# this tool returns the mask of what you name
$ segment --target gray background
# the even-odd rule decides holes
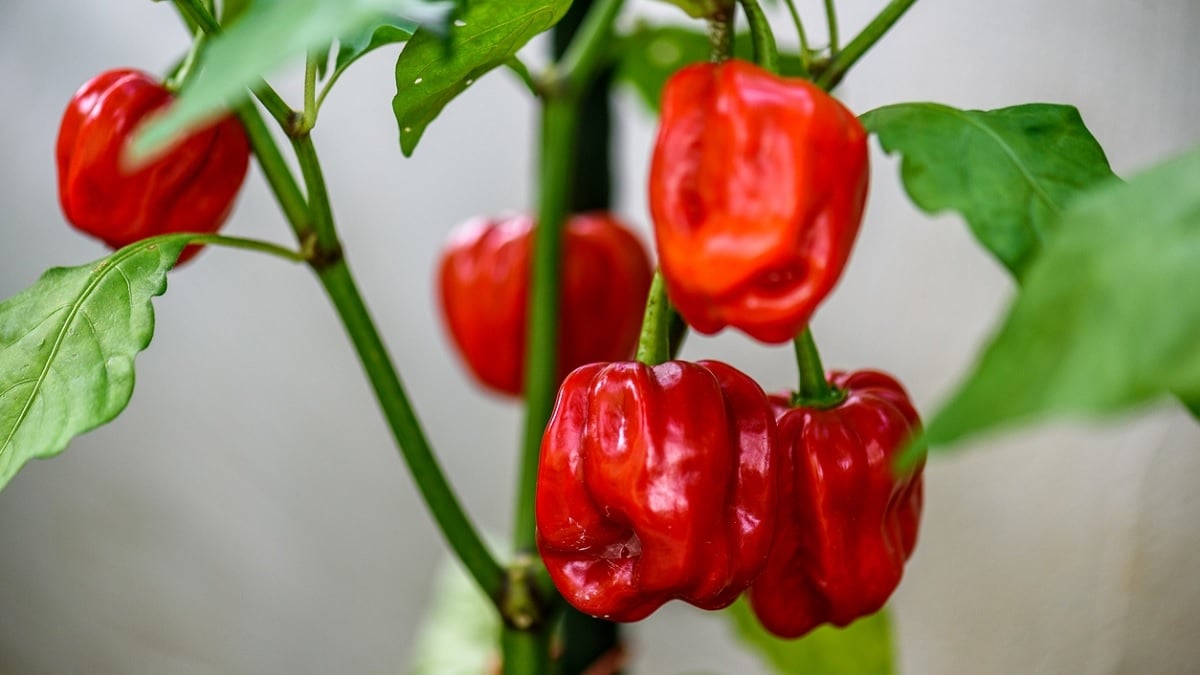
[[[78,439],[60,459],[30,464],[0,496],[0,673],[387,673],[403,671],[443,547],[410,483],[334,315],[306,269],[240,252],[212,249],[175,275],[159,302],[156,340],[140,359],[134,400],[117,422]],[[923,538],[894,602],[900,658],[905,673],[1200,673],[1200,526],[1200,434],[1174,403],[1167,403],[1104,424],[1058,423],[992,437],[929,464]],[[391,111],[393,47],[353,67],[328,101],[316,133],[347,251],[431,436],[471,513],[490,531],[507,529],[519,408],[475,391],[448,350],[432,306],[431,264],[448,229],[470,216],[530,207],[535,108],[507,72],[481,80],[432,125],[413,159],[400,158]],[[1192,0],[1014,0],[1006,2],[923,0],[845,82],[841,95],[855,111],[899,101],[932,100],[978,109],[1038,100],[1074,103],[1124,176],[1199,141],[1200,4]],[[1013,293],[1008,277],[969,238],[959,218],[916,214],[898,188],[895,163],[875,153],[872,197],[859,243],[843,281],[814,322],[828,366],[884,368],[904,379],[922,410],[931,411],[965,371]],[[94,260],[104,249],[65,226],[56,203],[52,150],[61,110],[76,87],[105,68],[133,65],[161,73],[182,51],[185,36],[165,3],[1,0],[0,10],[0,298],[26,287],[46,267]],[[756,672],[760,666],[737,649],[720,619],[675,602],[631,631],[638,673]],[[653,121],[626,94],[620,103],[620,211],[635,223],[647,223],[643,186]],[[731,335],[689,341],[685,356],[729,359],[774,389],[792,381],[791,353]],[[226,231],[287,242],[288,233],[255,168]],[[850,35],[885,3],[843,0],[843,33]],[[679,19],[677,10],[635,1],[629,13]],[[294,71],[277,78],[285,94],[297,101]],[[811,30],[819,33],[819,2],[805,2]]]

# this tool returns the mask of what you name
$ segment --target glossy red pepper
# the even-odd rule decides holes
[[[456,347],[476,378],[493,390],[517,396],[523,391],[533,220],[525,215],[495,220],[477,219],[467,222],[452,234],[439,265],[439,291],[443,318]],[[609,213],[588,213],[569,217],[564,229],[558,364],[559,381],[575,368],[586,363],[630,358],[633,353],[653,272],[646,250],[637,237]]]
[[[125,170],[122,157],[132,133],[146,117],[167,106],[173,96],[152,76],[135,70],[121,69],[104,72],[81,87],[69,103],[61,123],[56,150],[59,196],[64,215],[73,226],[116,249],[154,235],[178,232],[215,233],[226,220],[246,173],[249,160],[249,144],[239,121],[229,116],[187,137],[150,164],[133,171]],[[180,257],[179,263],[193,256],[199,247],[188,247]]]
[[[703,63],[684,68],[671,77],[663,91],[661,125],[652,160],[649,184],[649,204],[654,223],[660,263],[672,302],[688,323],[702,333],[716,333],[728,324],[763,342],[778,343],[792,339],[808,322],[809,318],[840,277],[859,228],[868,185],[867,133],[849,110],[807,80],[781,78],[747,62],[733,60],[720,64]]]
[[[582,612],[614,621],[634,621],[645,617],[669,599],[680,599],[709,610],[726,606],[747,588],[766,560],[775,525],[778,448],[772,410],[762,390],[749,377],[722,362],[671,362],[652,367],[636,362],[587,365],[570,374],[559,391],[554,413],[543,438],[535,507],[538,548],[552,580],[565,599]]]
[[[749,592],[752,608],[766,629],[784,638],[796,638],[827,622],[843,627],[857,618],[879,611],[896,588],[916,542],[923,497],[923,460],[901,475],[893,470],[897,456],[920,430],[919,416],[899,383],[889,376],[872,370],[852,373],[831,373],[829,383],[846,394],[845,400],[831,409],[792,408],[787,396],[773,396],[786,469],[781,475],[781,513],[770,558]]]

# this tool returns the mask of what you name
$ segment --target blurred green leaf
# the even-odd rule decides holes
[[[783,640],[767,632],[758,621],[746,600],[741,598],[725,612],[733,624],[737,638],[761,657],[766,664],[782,675],[812,674],[817,675],[890,675],[893,671],[890,621],[886,610],[858,620],[843,629],[825,625],[796,640]]]
[[[617,68],[618,81],[632,86],[646,106],[653,112],[658,112],[663,87],[672,74],[686,65],[707,61],[710,56],[710,44],[707,34],[683,27],[642,24],[624,38]],[[734,55],[749,60],[753,51],[748,31],[736,35],[734,41]],[[799,55],[781,54],[781,73],[788,76],[797,76],[802,70]]]
[[[418,27],[416,23],[398,15],[380,17],[356,33],[340,40],[334,66],[333,77],[337,77],[359,58],[379,47],[406,41],[414,34]]]
[[[501,626],[495,607],[456,561],[447,560],[440,570],[431,590],[431,602],[414,644],[410,675],[479,675],[490,672],[491,667],[499,661],[498,644]]]
[[[186,237],[174,236],[143,241],[117,251],[109,257],[84,266],[50,269],[31,287],[0,304],[0,488],[4,487],[28,460],[51,457],[63,451],[72,438],[112,420],[127,406],[134,384],[134,357],[150,343],[154,328],[154,314],[150,299],[166,291],[166,275],[187,243]]]
[[[254,0],[221,0],[220,24],[225,28],[230,25],[245,12]]]
[[[932,445],[945,445],[1005,423],[1027,422],[1052,414],[1108,413],[1128,408],[1171,392],[1192,403],[1200,399],[1200,226],[1200,149],[1141,173],[1127,184],[1109,183],[1078,199],[1051,227],[1043,252],[1030,263],[1022,288],[1001,327],[966,380],[926,427],[926,439]]]
[[[418,30],[405,47],[396,64],[397,93],[392,103],[399,127],[401,150],[407,156],[411,154],[425,130],[446,105],[476,80],[517,53],[531,38],[547,30],[560,20],[570,5],[570,0],[507,0],[503,2],[470,2],[454,21],[448,39],[425,29]]]
[[[164,149],[174,139],[216,117],[260,77],[292,59],[302,58],[309,49],[322,47],[338,37],[356,34],[382,17],[400,15],[419,22],[444,20],[454,5],[447,0],[255,0],[227,30],[212,39],[204,53],[200,72],[190,80],[178,99],[165,114],[144,127],[135,138],[131,151],[134,158],[144,158]]]
[[[1085,126],[1076,108],[1067,105],[1029,104],[989,111],[961,110],[935,103],[907,103],[883,107],[862,115],[863,124],[880,139],[885,152],[902,154],[901,175],[911,200],[928,213],[953,210],[964,216],[977,239],[1019,279],[1038,252],[1068,203],[1086,189],[1115,178],[1100,145]]]

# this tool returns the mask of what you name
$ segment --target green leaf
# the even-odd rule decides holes
[[[333,78],[338,77],[355,61],[376,48],[408,40],[417,29],[417,24],[398,15],[393,15],[379,18],[355,34],[340,40],[335,62]]]
[[[1021,290],[1001,327],[971,374],[926,428],[927,442],[940,446],[999,425],[1062,413],[1097,414],[1128,408],[1171,392],[1188,401],[1200,400],[1200,149],[1140,174],[1127,184],[1111,183],[1079,199],[1057,222],[1042,254],[1031,263]]]
[[[28,460],[58,455],[72,438],[112,420],[128,404],[134,384],[133,357],[147,346],[155,329],[151,298],[165,292],[167,271],[172,267],[187,242],[187,237],[172,236],[143,241],[122,249],[107,258],[85,266],[49,269],[33,286],[0,304],[0,488],[4,487]]]
[[[476,80],[517,53],[531,38],[548,29],[560,20],[570,5],[570,0],[506,0],[502,2],[471,2],[455,21],[447,39],[423,28],[412,37],[399,57],[396,66],[397,93],[392,103],[399,127],[401,149],[406,156],[410,156],[425,130],[447,104]]]
[[[446,561],[434,582],[431,595],[432,601],[416,639],[409,675],[476,675],[489,672],[498,659],[498,642],[501,626],[495,607],[456,561]]]
[[[658,113],[662,90],[670,76],[684,66],[709,60],[711,47],[708,36],[704,33],[682,27],[641,24],[625,38],[616,73],[618,81],[632,86],[646,106],[653,112]],[[734,40],[734,56],[749,60],[753,54],[749,32],[737,33]],[[798,76],[802,71],[800,56],[793,54],[781,54],[781,73],[788,76]]]
[[[229,101],[239,96],[260,77],[290,60],[302,57],[309,49],[322,47],[340,36],[355,34],[383,16],[403,15],[414,21],[433,22],[444,20],[453,4],[445,0],[255,0],[228,29],[210,41],[203,58],[203,68],[187,85],[179,98],[164,115],[144,127],[135,139],[131,151],[135,158],[145,158],[166,147],[174,139],[217,115],[228,106]]]
[[[890,621],[886,610],[858,620],[843,629],[825,625],[796,640],[783,640],[767,632],[756,619],[747,601],[743,597],[726,611],[740,640],[759,655],[769,666],[782,675],[794,675],[798,673],[826,674],[889,675],[893,672]]]
[[[233,23],[236,19],[243,15],[250,5],[255,0],[222,0],[220,16],[220,23],[223,27],[227,27]]]
[[[1018,278],[1036,256],[1050,230],[1068,204],[1084,190],[1114,177],[1103,151],[1074,107],[1048,104],[1029,104],[989,111],[967,111],[932,103],[907,103],[883,107],[862,115],[864,125],[878,136],[886,153],[902,153],[901,174],[910,198],[929,214],[951,209],[963,215],[977,239]]]

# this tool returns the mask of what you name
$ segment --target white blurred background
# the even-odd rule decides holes
[[[418,498],[334,315],[307,269],[243,252],[212,249],[171,277],[152,346],[139,358],[134,399],[119,420],[77,440],[56,460],[31,463],[0,495],[0,673],[403,673],[443,546]],[[1058,423],[993,437],[930,461],[922,540],[893,603],[902,673],[1200,673],[1200,432],[1176,404],[1164,404],[1103,424]],[[520,409],[475,390],[447,348],[432,303],[432,263],[449,228],[474,215],[531,207],[535,107],[509,73],[495,71],[446,109],[408,161],[399,155],[392,109],[394,46],[353,66],[328,101],[315,133],[349,257],[424,421],[469,511],[490,531],[507,529]],[[1123,176],[1199,142],[1200,3],[1190,0],[1012,0],[1005,2],[922,0],[848,78],[839,94],[858,112],[892,102],[928,100],[987,109],[1031,101],[1074,103]],[[928,414],[964,373],[1012,294],[1011,282],[953,215],[928,219],[911,208],[898,185],[896,163],[876,153],[868,216],[845,279],[814,321],[827,366],[878,367],[898,375]],[[14,295],[50,266],[82,263],[103,255],[103,248],[68,228],[58,211],[52,154],[61,111],[77,86],[104,69],[130,65],[161,73],[185,50],[185,33],[166,3],[1,0],[0,16],[0,298]],[[631,630],[637,673],[765,673],[738,647],[720,618],[675,603]],[[623,94],[618,109],[620,212],[645,229],[644,177],[654,127],[632,95]],[[774,389],[792,382],[792,353],[732,335],[689,339],[684,356],[728,359]],[[287,242],[290,235],[255,168],[226,232]],[[842,0],[843,35],[849,37],[885,3],[881,0]],[[682,21],[675,9],[640,0],[626,12]],[[819,2],[801,2],[813,32],[820,33]],[[296,101],[295,73],[283,74],[280,87]]]

